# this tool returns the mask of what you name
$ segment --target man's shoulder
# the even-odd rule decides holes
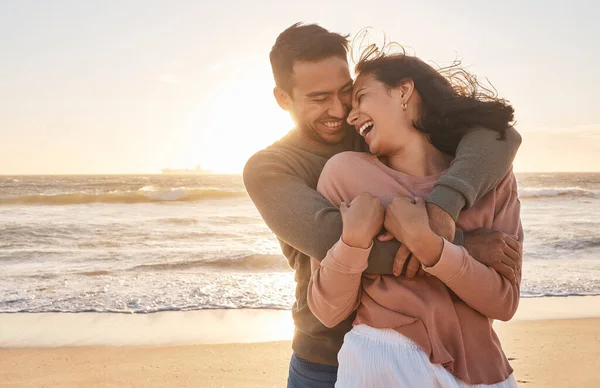
[[[249,158],[245,165],[243,174],[245,182],[252,180],[262,180],[265,176],[275,174],[279,176],[282,174],[297,177],[303,180],[312,186],[315,186],[322,169],[326,161],[325,158],[312,153],[308,150],[302,148],[295,145],[294,134],[289,134],[262,150],[257,152]]]
[[[297,138],[297,134],[294,129],[282,137],[271,144],[265,148],[256,152],[251,158],[259,159],[267,157],[271,157],[284,156],[298,149],[296,143]]]
[[[287,165],[301,158],[301,152],[285,144],[277,142],[253,154],[246,163],[245,167],[245,171],[257,168],[262,168],[268,165]]]

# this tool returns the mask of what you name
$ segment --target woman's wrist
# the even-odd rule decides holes
[[[444,244],[443,238],[439,236],[430,230],[420,235],[420,238],[417,238],[413,244],[406,244],[411,251],[419,260],[422,264],[428,267],[434,266],[440,260]]]
[[[364,249],[368,249],[371,245],[373,241],[372,238],[368,240],[363,236],[358,233],[354,233],[344,230],[343,231],[341,239],[347,245],[351,247]]]

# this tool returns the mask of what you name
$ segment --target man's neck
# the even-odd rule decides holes
[[[355,150],[355,144],[357,141],[354,131],[349,130],[343,140],[337,143],[327,143],[318,138],[318,140],[306,134],[302,131],[296,128],[294,131],[297,137],[303,145],[303,148],[307,148],[315,151],[318,153],[333,153],[332,155],[339,152],[346,151]]]

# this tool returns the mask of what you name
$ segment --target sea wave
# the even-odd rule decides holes
[[[578,187],[567,187],[563,188],[553,187],[546,187],[544,188],[524,188],[519,190],[519,194],[520,198],[532,198],[555,197],[595,197],[600,196],[600,191],[587,189]]]
[[[266,301],[236,301],[235,305],[226,299],[212,302],[205,301],[194,303],[186,301],[169,305],[162,305],[158,306],[149,304],[129,303],[117,306],[111,305],[103,305],[89,306],[85,304],[81,304],[74,300],[69,303],[64,303],[58,306],[52,303],[30,306],[31,300],[28,298],[17,298],[15,299],[0,300],[0,313],[83,313],[87,312],[102,313],[122,313],[129,314],[133,313],[142,314],[161,312],[175,311],[220,310],[235,310],[239,309],[268,310],[289,310],[291,304],[285,299],[278,303]],[[598,296],[600,293],[596,292],[526,292],[521,292],[521,298],[569,297],[590,296]]]
[[[553,243],[553,247],[555,248],[569,250],[585,250],[595,248],[600,248],[600,237],[596,236],[588,237],[576,238],[567,240],[563,240]]]
[[[580,292],[574,292],[576,291],[571,292],[567,291],[562,292],[550,291],[546,292],[540,291],[542,292],[528,291],[521,291],[520,296],[523,298],[532,298],[555,297],[561,297],[584,296],[600,296],[600,292],[584,292],[586,291]]]
[[[9,205],[72,205],[98,203],[121,204],[127,204],[161,202],[189,202],[225,199],[247,196],[246,192],[240,190],[236,191],[211,188],[168,188],[166,189],[154,188],[150,190],[146,187],[136,191],[117,191],[97,193],[70,193],[48,194],[41,194],[18,196],[0,198],[0,204]]]
[[[129,270],[136,271],[160,271],[181,270],[199,267],[212,269],[240,270],[265,271],[275,271],[290,270],[289,265],[282,255],[252,254],[237,258],[203,259],[199,260],[179,261],[167,263],[146,264],[133,267]]]
[[[194,225],[199,223],[198,219],[190,217],[184,218],[180,218],[173,217],[169,218],[157,219],[157,223],[163,224],[174,225]]]

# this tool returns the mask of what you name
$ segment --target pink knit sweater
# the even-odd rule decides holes
[[[440,260],[435,266],[423,269],[433,276],[422,276],[415,279],[385,275],[364,275],[370,250],[351,247],[340,240],[322,261],[312,259],[312,275],[308,290],[308,304],[314,314],[328,327],[333,327],[357,310],[354,325],[363,324],[378,328],[392,328],[411,339],[421,347],[433,363],[440,364],[461,380],[470,384],[494,384],[504,380],[513,373],[492,326],[493,319],[510,320],[518,307],[520,276],[515,286],[494,270],[476,261],[464,248],[445,241]],[[426,197],[441,174],[424,177],[409,176],[387,167],[375,157],[364,153],[345,152],[332,157],[323,170],[317,189],[337,207],[342,202],[349,202],[364,191],[380,198],[385,206],[396,196]],[[520,208],[515,177],[510,172],[495,188],[460,215],[456,225],[466,232],[481,228],[487,228],[518,236],[523,241],[523,232],[520,220]]]

